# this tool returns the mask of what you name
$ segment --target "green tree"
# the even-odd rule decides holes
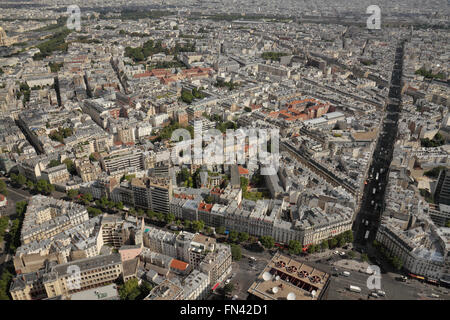
[[[450,228],[450,221],[449,219],[446,223],[446,227],[449,228]]]
[[[20,201],[16,203],[16,214],[19,216],[21,216],[26,212],[27,204],[28,206],[27,201]]]
[[[302,252],[302,246],[300,242],[296,240],[290,240],[288,244],[288,247],[289,253],[293,254],[298,255]]]
[[[190,229],[191,227],[191,221],[187,220],[186,221],[185,219],[184,224],[185,229]]]
[[[87,207],[87,211],[88,211],[90,217],[94,217],[102,214],[102,210],[101,210],[97,208],[91,207]]]
[[[134,300],[141,294],[141,290],[139,288],[138,280],[135,278],[133,278],[124,283],[119,289],[119,293],[121,300]]]
[[[166,213],[165,219],[166,223],[170,224],[171,223],[175,220],[175,215],[172,213],[168,213],[167,215]]]
[[[53,159],[49,162],[48,167],[51,168],[52,168],[60,165],[61,163],[60,161],[56,159]]]
[[[246,232],[240,232],[238,236],[239,243],[240,242],[246,242],[249,238],[249,234]]]
[[[337,238],[338,244],[339,247],[343,247],[346,243],[345,237],[343,235],[339,235]]]
[[[191,230],[196,233],[202,231],[204,229],[205,225],[203,221],[199,220],[195,220],[191,222]]]
[[[338,240],[336,238],[332,238],[328,240],[329,246],[329,248],[333,249],[334,248],[338,245]]]
[[[367,254],[363,253],[362,255],[361,253],[361,260],[364,262],[368,262],[369,260],[369,259]]]
[[[216,228],[216,232],[219,234],[224,235],[226,230],[227,229],[223,226],[220,226]]]
[[[208,226],[205,228],[205,232],[207,235],[211,235],[213,230],[212,229],[212,228]]]
[[[321,245],[321,249],[323,250],[327,250],[329,247],[328,241],[324,240],[325,241],[322,241]]]
[[[116,203],[115,204],[116,209],[121,210],[123,210],[124,206],[122,202],[120,201]]]
[[[348,231],[344,232],[344,238],[346,243],[352,243],[354,241],[353,232],[350,230],[346,230]]]
[[[0,180],[0,194],[7,195],[8,191],[7,193],[7,186],[5,182],[6,181]]]
[[[261,243],[265,248],[269,249],[273,247],[275,243],[274,239],[270,236],[263,236],[259,239]]]
[[[43,179],[39,179],[37,183],[35,188],[39,193],[47,195],[52,194],[50,193],[54,191],[54,186],[47,181]]]
[[[233,261],[239,261],[242,257],[241,249],[239,245],[232,244],[231,246],[231,250],[232,256]]]
[[[348,251],[347,254],[350,259],[354,259],[356,255],[354,251]]]
[[[75,189],[71,189],[67,191],[67,195],[69,199],[70,198],[71,200],[75,199],[75,198],[79,193],[79,191]]]
[[[214,198],[210,195],[209,195],[205,197],[204,201],[209,204],[212,204],[214,200]]]
[[[9,224],[9,218],[6,216],[0,218],[0,241],[2,241]]]
[[[17,177],[17,183],[21,186],[25,185],[27,180],[25,176],[22,174],[18,174]]]
[[[239,241],[238,240],[238,234],[239,236],[238,232],[233,230],[234,231],[229,232],[229,235],[228,236],[230,241],[235,242]]]
[[[0,300],[10,300],[9,292],[10,284],[13,278],[13,274],[6,269],[8,268],[3,268],[0,278]]]
[[[243,192],[246,192],[248,187],[248,183],[249,183],[248,179],[244,177],[240,177],[240,185]]]
[[[82,193],[81,199],[85,205],[87,205],[91,202],[93,201],[93,197],[91,193],[84,193],[83,195]]]
[[[71,175],[76,175],[77,173],[76,169],[72,160],[70,159],[66,159],[62,162],[67,165],[66,166],[68,171]]]
[[[311,244],[308,248],[308,253],[312,254],[316,252],[317,250],[317,246],[313,244]]]
[[[33,190],[35,186],[34,182],[30,180],[27,180],[26,185],[27,186],[29,190]]]
[[[396,256],[395,255],[392,259],[392,265],[393,265],[395,269],[400,270],[402,269],[403,263],[401,259],[400,259]]]
[[[147,213],[148,218],[153,219],[151,220],[155,219],[156,215],[156,213],[151,210],[148,210]]]
[[[165,219],[165,215],[163,213],[159,212],[157,212],[156,215],[155,215],[158,221],[163,222]]]

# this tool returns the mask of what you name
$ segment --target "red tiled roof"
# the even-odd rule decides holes
[[[170,267],[171,268],[183,271],[187,269],[188,265],[188,263],[175,259],[174,258],[171,262]]]
[[[240,175],[244,175],[249,174],[249,170],[245,168],[244,168],[241,166],[239,166],[238,169],[239,169],[239,173]]]
[[[212,204],[208,204],[204,202],[200,202],[198,208],[199,210],[206,211],[211,211],[213,205]]]

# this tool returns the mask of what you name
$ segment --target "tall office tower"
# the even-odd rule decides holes
[[[435,191],[434,196],[436,203],[441,204],[450,205],[450,169],[445,169],[447,170],[442,170],[440,173]]]

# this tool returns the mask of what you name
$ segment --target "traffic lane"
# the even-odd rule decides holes
[[[243,258],[243,259],[233,262],[232,267],[232,275],[235,274],[231,279],[230,282],[234,287],[233,295],[237,295],[239,300],[245,300],[248,295],[248,290],[252,284],[263,270],[266,265],[266,263],[262,261],[253,269],[247,258]]]

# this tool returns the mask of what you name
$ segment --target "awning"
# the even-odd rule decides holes
[[[212,289],[213,291],[219,286],[220,282],[216,283]]]

